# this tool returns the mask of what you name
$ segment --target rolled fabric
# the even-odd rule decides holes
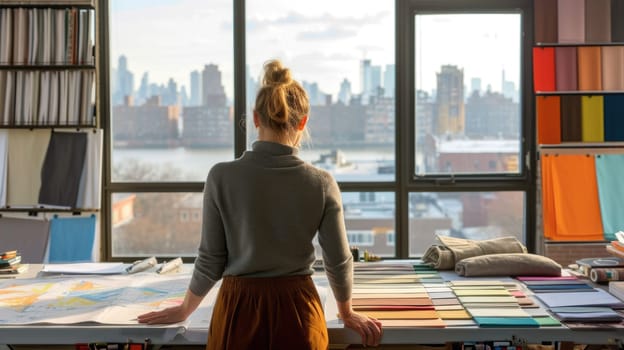
[[[561,276],[561,265],[549,258],[539,255],[527,253],[506,253],[504,254],[490,254],[472,257],[464,259],[458,262],[455,267],[455,271],[458,275],[467,277],[488,276]]]
[[[440,270],[453,270],[456,263],[466,258],[480,255],[504,253],[526,253],[528,249],[518,240],[512,236],[501,237],[487,240],[472,240],[440,235],[436,235],[437,239],[443,244],[439,245],[433,245],[429,247],[423,256],[423,261]]]
[[[455,265],[455,260],[452,252],[447,247],[440,245],[431,245],[424,254],[422,258],[423,262],[430,264],[434,268],[440,270],[450,270],[454,269]]]

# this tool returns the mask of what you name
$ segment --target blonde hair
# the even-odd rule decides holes
[[[260,89],[257,94],[254,110],[258,113],[262,125],[280,133],[286,133],[297,129],[303,117],[308,115],[310,108],[308,97],[306,92],[298,82],[292,79],[290,70],[282,65],[279,60],[270,60],[264,64],[264,75]]]

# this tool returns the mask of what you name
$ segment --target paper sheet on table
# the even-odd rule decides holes
[[[122,263],[75,263],[73,264],[56,264],[44,265],[42,272],[50,274],[73,274],[96,275],[120,274],[125,273],[125,265]]]

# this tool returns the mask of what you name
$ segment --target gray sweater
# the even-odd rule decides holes
[[[313,274],[312,264],[315,260],[313,238],[318,233],[318,240],[323,252],[324,267],[332,290],[338,302],[351,299],[353,261],[347,241],[340,190],[332,176],[327,172],[317,168],[297,157],[297,149],[277,143],[256,141],[251,151],[247,151],[237,160],[216,164],[209,172],[204,189],[202,233],[198,254],[189,289],[197,295],[204,296],[222,276],[257,277],[268,277]]]

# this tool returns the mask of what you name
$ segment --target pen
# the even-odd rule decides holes
[[[148,269],[157,265],[157,261],[155,257],[151,257],[143,260],[136,261],[131,265],[126,268],[126,272],[130,274],[140,272]]]
[[[182,260],[179,256],[178,258],[163,263],[160,268],[156,271],[159,274],[164,274],[169,272],[176,271],[182,266]]]

